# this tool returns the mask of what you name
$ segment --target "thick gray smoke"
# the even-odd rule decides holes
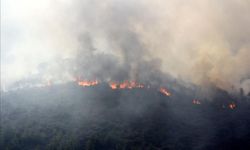
[[[3,34],[2,59],[4,85],[8,86],[24,78],[30,77],[62,81],[68,81],[79,75],[84,78],[97,78],[101,80],[119,80],[132,79],[159,83],[169,76],[199,85],[208,87],[212,85],[231,91],[235,88],[244,88],[246,92],[250,91],[250,19],[250,2],[246,0],[227,0],[222,1],[212,0],[199,1],[171,0],[167,1],[157,0],[141,0],[137,1],[111,0],[98,1],[94,0],[75,1],[59,0],[51,1],[47,0],[39,3],[26,0],[19,5],[22,10],[12,5],[16,0],[4,2],[3,9]]]

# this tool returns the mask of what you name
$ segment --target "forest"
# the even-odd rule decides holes
[[[194,89],[178,86],[168,89],[172,92],[172,96],[166,96],[154,89],[139,89],[111,90],[106,83],[91,87],[81,87],[72,83],[56,85],[41,88],[27,88],[1,93],[1,150],[100,150],[178,150],[189,149],[194,150],[229,149],[250,149],[250,96],[245,95],[242,90],[240,94],[230,94],[227,92],[219,89],[215,89],[215,93],[211,99],[199,99],[199,103],[194,103],[193,99],[197,98]],[[232,108],[229,106],[232,102],[236,106]]]

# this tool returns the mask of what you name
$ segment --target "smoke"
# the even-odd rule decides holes
[[[101,80],[123,80],[127,79],[140,80],[144,82],[154,82],[158,84],[170,76],[205,87],[214,86],[230,91],[241,87],[249,93],[250,68],[249,64],[250,46],[250,2],[246,0],[233,0],[221,1],[211,0],[199,1],[171,0],[167,1],[155,0],[140,0],[136,1],[110,0],[101,1],[93,0],[75,1],[60,0],[35,2],[27,0],[21,2],[13,1],[3,2],[3,15],[2,37],[3,41],[1,62],[4,85],[10,85],[21,79],[37,76],[47,79],[64,81],[69,80],[76,76],[87,78],[97,78]],[[12,3],[19,3],[13,7]]]

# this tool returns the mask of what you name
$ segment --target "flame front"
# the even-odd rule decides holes
[[[120,83],[114,82],[110,82],[109,85],[111,89],[127,89],[140,88],[144,88],[144,85],[136,82],[134,81],[125,81]]]
[[[167,96],[171,96],[171,93],[165,88],[161,87],[159,91],[165,95]]]
[[[150,85],[146,85],[139,83],[135,81],[131,81],[125,80],[127,81],[120,82],[112,81],[108,82],[109,86],[112,90],[123,89],[130,89],[141,88],[145,88],[149,89],[151,88]],[[76,80],[79,86],[87,87],[99,85],[97,84],[101,83],[97,80],[81,80],[76,78]],[[166,96],[171,96],[171,94],[168,90],[167,88],[161,87],[159,88],[159,92]],[[234,109],[236,108],[236,104],[233,102],[232,102],[228,104],[228,108],[230,109]],[[192,102],[195,105],[201,105],[201,101],[196,99],[193,99]],[[51,85],[51,81],[49,80],[48,79],[47,85],[49,86]],[[226,106],[227,105],[222,105],[222,108],[225,108]]]
[[[91,81],[85,80],[81,80],[83,81],[78,81],[78,85],[86,87],[90,86],[94,86],[98,84],[99,82],[97,80]]]
[[[108,83],[110,87],[112,90],[121,89],[126,89],[145,88],[145,87],[149,89],[150,87],[150,85],[145,86],[144,84],[139,83],[135,81],[129,81],[128,80],[121,82],[117,82],[111,81]],[[79,86],[87,87],[94,86],[98,85],[99,83],[99,81],[95,80],[82,80],[76,79]],[[165,88],[161,87],[159,90],[159,92],[163,93],[166,96],[171,96],[171,93]]]
[[[118,87],[118,83],[112,82],[110,82],[109,85],[111,89],[117,89]]]

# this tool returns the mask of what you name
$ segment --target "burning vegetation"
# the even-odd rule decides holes
[[[145,87],[144,84],[138,83],[135,81],[129,81],[119,82],[115,82],[111,81],[110,83],[109,81],[109,85],[111,89],[130,89],[139,88],[143,88]]]
[[[145,86],[145,84],[139,83],[135,81],[129,81],[127,80],[122,82],[112,81],[108,82],[109,86],[112,90],[125,89],[142,89],[146,87],[149,89],[150,87],[150,85]],[[101,81],[93,80],[81,80],[77,81],[78,85],[81,86],[86,87],[95,86],[99,84],[100,82]],[[166,96],[171,96],[171,94],[167,88],[161,87],[159,88],[159,92]]]
[[[163,87],[156,88],[152,88],[151,85],[148,85],[134,81],[125,80],[125,81],[118,82],[120,81],[111,81],[107,82],[108,86],[113,90],[122,90],[129,89],[127,90],[140,89],[152,89],[156,90],[165,96],[169,97],[173,95],[172,94],[167,88]],[[80,77],[74,80],[77,84],[78,86],[85,87],[93,87],[98,85],[104,82],[102,82],[96,79],[94,80],[80,79]],[[237,108],[237,106],[235,102],[224,102],[221,104],[221,108],[227,108],[233,110]],[[202,104],[202,100],[200,100],[196,98],[195,98],[191,100],[191,103],[194,105],[200,105]],[[51,86],[53,81],[49,80],[48,79],[47,86]]]
[[[81,86],[87,87],[92,86],[94,86],[98,84],[99,82],[96,80],[91,81],[89,80],[81,80],[83,81],[78,81],[78,85]]]
[[[108,82],[109,87],[113,90],[117,90],[130,89],[143,89],[145,88],[150,89],[151,86],[150,85],[146,85],[135,81],[130,81],[126,80],[121,82],[116,81],[112,81]],[[79,86],[86,87],[96,86],[102,82],[97,80],[98,79],[92,80],[85,80],[77,79],[76,81]],[[164,95],[169,97],[170,96],[172,95],[168,89],[164,87],[160,87],[157,89],[159,89],[158,91]],[[227,106],[227,108],[232,109],[232,110],[236,108],[236,104],[234,102],[230,102]],[[192,104],[196,105],[200,105],[202,104],[201,100],[195,99],[193,99],[192,102]],[[223,103],[222,108],[226,108],[224,104]],[[50,84],[51,86],[51,82],[49,82]]]
[[[167,96],[171,96],[171,94],[166,88],[160,87],[160,90],[159,91],[165,95]]]
[[[5,93],[3,93],[4,104],[3,133],[3,143],[6,150],[27,148],[32,149],[86,149],[138,149],[139,146],[143,149],[155,149],[156,146],[160,149],[196,149],[193,147],[201,147],[206,150],[211,149],[240,149],[249,143],[250,114],[250,97],[243,96],[238,98],[231,96],[227,93],[223,94],[219,91],[218,97],[210,101],[206,101],[201,99],[193,92],[181,90],[169,89],[163,87],[157,88],[152,87],[148,88],[148,85],[131,81],[103,83],[97,80],[81,80],[71,83],[57,85],[53,84],[49,87],[37,88],[33,88]],[[19,105],[17,110],[16,105],[21,102],[24,105]],[[221,106],[225,106],[223,110]],[[190,139],[185,142],[183,140]]]

